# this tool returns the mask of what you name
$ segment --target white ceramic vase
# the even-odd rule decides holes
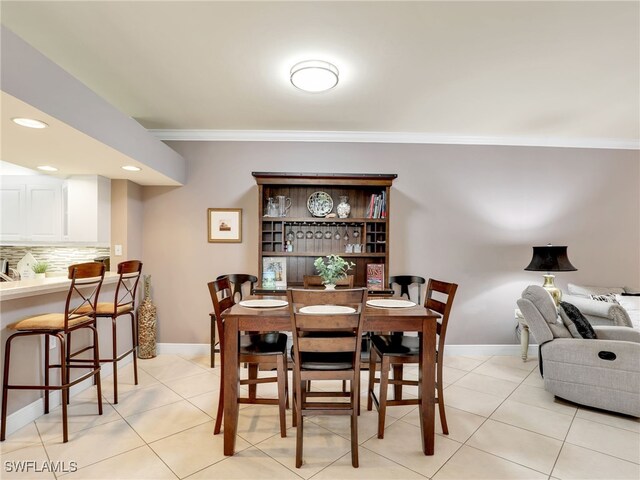
[[[336,210],[337,213],[339,218],[347,218],[349,215],[351,210],[351,206],[348,202],[348,196],[340,196],[340,203],[337,205]]]
[[[335,290],[336,286],[335,284],[325,284],[325,289],[328,290]]]

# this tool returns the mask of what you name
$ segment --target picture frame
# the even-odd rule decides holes
[[[284,257],[263,257],[262,274],[262,282],[263,288],[286,289],[287,287],[287,259]],[[267,287],[263,286],[267,282]]]
[[[242,243],[242,209],[226,208],[210,208],[207,210],[208,240],[209,243]]]

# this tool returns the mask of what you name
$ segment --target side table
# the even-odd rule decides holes
[[[519,323],[520,329],[521,355],[523,361],[527,361],[528,354],[529,338],[529,328],[524,317],[519,309],[515,309],[515,320]]]

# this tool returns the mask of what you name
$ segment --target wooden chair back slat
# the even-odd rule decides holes
[[[95,320],[97,303],[105,272],[105,264],[98,262],[88,262],[86,263],[71,265],[68,270],[68,278],[71,279],[71,283],[65,304],[64,321],[64,332],[69,333],[69,322],[82,317],[89,317]]]
[[[356,341],[355,337],[351,336],[349,337],[317,338],[311,337],[302,337],[298,339],[298,348],[300,352],[325,352],[356,352]]]
[[[224,348],[224,342],[222,314],[223,312],[235,304],[234,296],[233,296],[229,280],[225,275],[222,278],[208,283],[208,286],[214,309],[218,331],[220,335],[220,343],[221,349]]]
[[[325,331],[329,330],[336,331],[353,331],[358,325],[360,315],[357,309],[355,313],[346,315],[343,314],[339,315],[334,314],[328,317],[326,316],[315,314],[297,314],[297,327],[300,332]],[[353,309],[359,306],[353,305]]]
[[[427,296],[425,302],[425,307],[429,308],[443,315],[438,323],[437,321],[438,347],[438,351],[443,355],[446,334],[450,313],[457,290],[458,285],[454,283],[450,283],[433,279],[429,279],[427,290]],[[445,302],[433,298],[434,293],[438,293],[447,297]]]

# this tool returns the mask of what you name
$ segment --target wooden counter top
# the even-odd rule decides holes
[[[0,301],[4,301],[65,291],[69,290],[70,280],[65,277],[50,277],[45,279],[33,280],[24,280],[12,282],[0,282]],[[115,284],[118,279],[118,274],[114,272],[106,272],[103,284]]]

